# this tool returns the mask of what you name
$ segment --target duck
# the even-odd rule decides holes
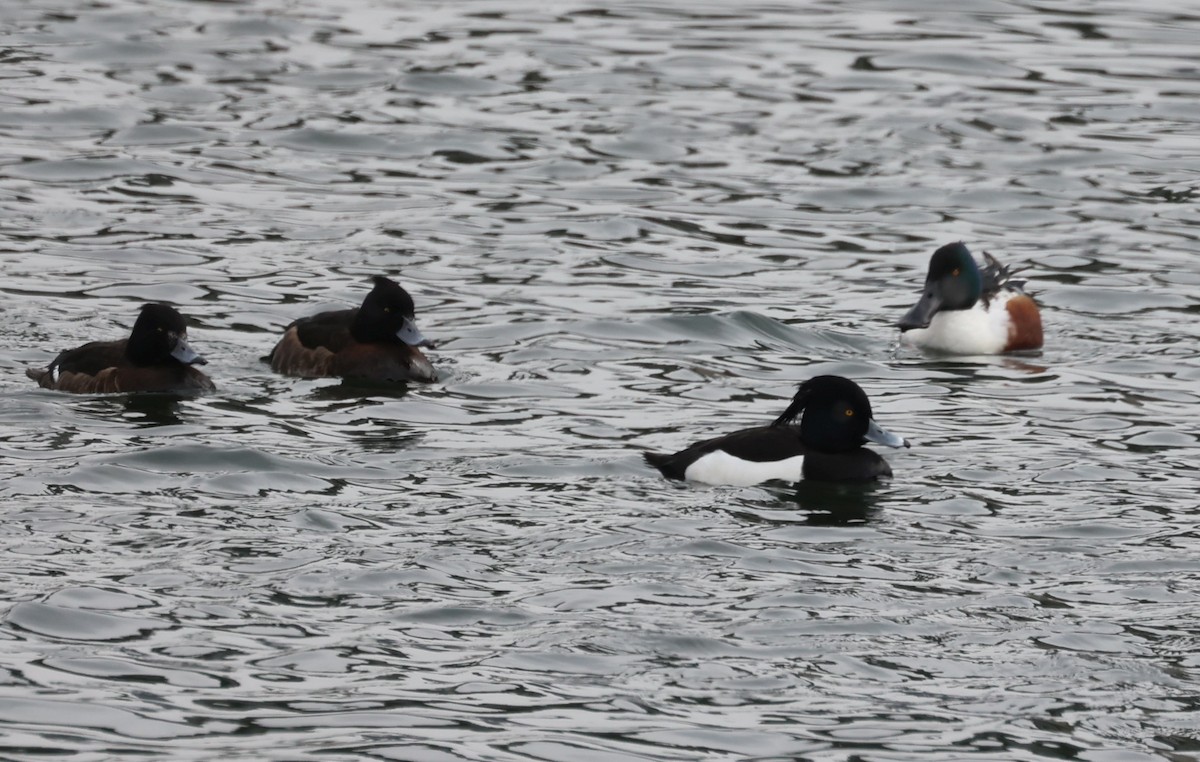
[[[923,349],[947,354],[986,355],[1042,349],[1043,344],[1042,322],[1038,305],[1023,289],[1024,281],[1012,280],[1013,272],[985,251],[981,268],[961,241],[942,246],[932,254],[923,291],[918,301],[898,322],[902,342]]]
[[[405,289],[392,279],[380,275],[373,277],[373,288],[365,297],[360,307],[326,312],[298,319],[289,324],[267,358],[272,370],[285,375],[309,378],[334,377],[376,382],[432,382],[437,380],[437,374],[432,364],[419,347],[434,347],[416,326],[414,301]]]
[[[149,303],[142,306],[128,338],[110,341],[96,341],[63,351],[45,368],[26,368],[26,375],[43,388],[80,394],[158,392],[189,393],[215,391],[212,379],[194,366],[207,363],[187,342],[187,328],[183,316],[168,304]]]
[[[657,469],[668,479],[716,485],[749,486],[772,480],[783,480],[794,483],[803,479],[836,482],[868,482],[893,475],[885,458],[861,445],[868,441],[895,448],[912,446],[907,440],[886,430],[874,421],[869,399],[860,386],[850,379],[833,375],[820,375],[804,381],[783,413],[770,425],[744,429],[700,442],[673,454],[646,452],[642,455],[647,464]]]

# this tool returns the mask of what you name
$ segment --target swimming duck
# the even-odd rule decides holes
[[[716,485],[747,486],[774,479],[796,482],[802,479],[829,481],[869,481],[892,475],[891,467],[880,455],[862,446],[867,440],[891,447],[910,447],[906,440],[883,429],[873,420],[869,398],[855,382],[840,376],[824,375],[803,382],[785,411],[770,425],[746,429],[701,442],[673,454],[646,452],[643,459],[669,479],[694,481]]]
[[[421,334],[415,323],[415,305],[410,295],[396,282],[384,276],[375,276],[373,288],[358,308],[324,312],[297,320],[289,324],[268,358],[272,369],[283,374],[308,378],[339,377],[371,381],[436,381],[437,375],[431,363],[419,348],[434,345]]]
[[[195,367],[206,362],[187,342],[187,329],[183,317],[171,305],[150,303],[143,305],[128,338],[113,341],[93,342],[61,352],[45,369],[26,369],[26,375],[44,388],[76,393],[187,392],[211,391],[216,388],[211,379]]]
[[[919,300],[898,323],[904,341],[924,349],[953,354],[993,354],[1042,348],[1043,343],[1042,323],[1037,305],[1023,290],[1024,281],[1014,281],[1010,270],[985,251],[983,268],[979,267],[965,245],[959,242],[942,246],[932,255],[923,293]]]

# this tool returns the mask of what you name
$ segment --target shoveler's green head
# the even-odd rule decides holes
[[[980,271],[970,252],[962,242],[956,242],[941,247],[932,255],[922,295],[916,305],[910,309],[898,323],[901,331],[928,327],[934,315],[942,311],[971,309],[982,295],[982,279]]]

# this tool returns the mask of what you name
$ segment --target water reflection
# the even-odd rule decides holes
[[[310,390],[307,396],[315,402],[360,402],[370,398],[378,398],[400,400],[409,394],[409,384],[401,382],[376,382],[359,379],[342,379],[335,382],[323,382]]]
[[[812,524],[832,526],[868,522],[883,506],[882,497],[889,493],[876,482],[858,483],[823,482],[812,480],[803,480],[786,497],[787,501],[793,503],[808,514],[806,521]]]
[[[141,428],[149,428],[182,424],[181,404],[190,399],[194,399],[194,395],[183,395],[163,393],[138,394],[122,395],[121,403],[125,419]]]
[[[889,498],[895,494],[884,482],[828,482],[812,480],[804,480],[788,487],[773,485],[764,488],[771,498],[770,502],[756,501],[752,510],[734,509],[733,513],[739,518],[754,523],[785,526],[799,523],[832,527],[865,524],[874,520],[887,509]]]

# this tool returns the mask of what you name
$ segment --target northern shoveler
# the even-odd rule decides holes
[[[953,354],[991,354],[1038,349],[1043,346],[1043,330],[1038,306],[1023,290],[1024,281],[1011,280],[1012,272],[985,251],[983,267],[978,266],[966,246],[959,242],[942,246],[932,256],[922,295],[919,300],[898,323],[903,341],[924,349]]]

